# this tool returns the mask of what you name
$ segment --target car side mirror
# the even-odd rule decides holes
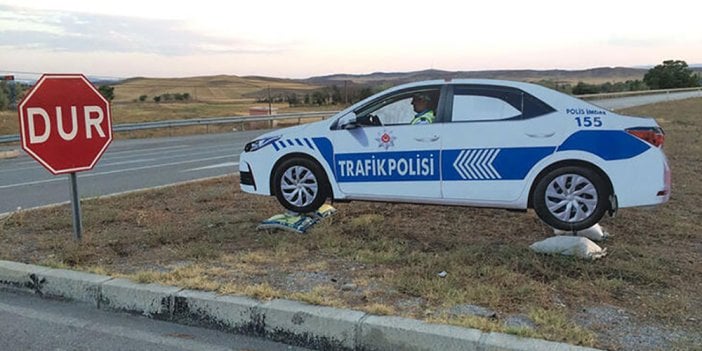
[[[382,125],[378,117],[377,116],[372,114],[368,114],[363,116],[357,117],[356,122],[357,124],[362,125],[374,126],[378,126]]]
[[[349,113],[338,120],[338,122],[336,126],[337,129],[353,129],[358,127],[357,116],[353,113]]]
[[[340,129],[345,129],[345,130],[358,128],[359,126],[359,124],[354,120],[350,121],[347,121],[343,123],[342,122],[339,126]]]

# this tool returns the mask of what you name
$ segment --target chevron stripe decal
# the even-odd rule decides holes
[[[461,150],[453,164],[454,168],[463,179],[470,180],[488,180],[501,179],[502,177],[493,166],[493,162],[499,153],[501,149],[469,149],[467,150]]]
[[[306,147],[315,150],[315,149],[310,138],[298,138],[294,139],[284,139],[274,142],[273,145],[276,151],[290,147]]]

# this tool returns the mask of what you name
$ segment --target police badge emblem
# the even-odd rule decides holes
[[[383,147],[386,151],[387,150],[392,146],[394,146],[394,141],[396,138],[393,134],[393,132],[385,129],[383,129],[383,131],[378,133],[378,137],[376,139],[379,143],[379,148]]]

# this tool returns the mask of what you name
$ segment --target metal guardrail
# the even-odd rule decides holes
[[[113,132],[123,132],[150,129],[207,125],[226,124],[239,123],[267,121],[271,123],[275,121],[293,119],[298,119],[320,117],[324,119],[338,112],[339,111],[321,111],[315,112],[293,113],[272,115],[250,116],[240,116],[218,117],[191,119],[172,120],[138,123],[122,124],[113,126]]]
[[[695,87],[691,88],[662,89],[658,90],[650,90],[630,91],[622,92],[604,93],[592,94],[574,95],[574,97],[586,100],[592,100],[613,98],[635,96],[658,94],[667,94],[681,92],[685,92],[702,91],[702,87]]]
[[[16,142],[20,141],[19,135],[4,135],[0,136],[0,143]]]
[[[253,122],[269,122],[271,127],[273,127],[273,122],[283,120],[297,119],[299,124],[303,118],[318,118],[325,119],[337,113],[339,111],[321,111],[315,112],[292,113],[271,115],[249,116],[239,116],[217,117],[192,119],[170,120],[149,122],[121,124],[113,126],[113,132],[126,132],[152,129],[195,126],[202,126],[222,124],[229,124]],[[0,144],[20,141],[19,135],[5,135],[0,137]]]

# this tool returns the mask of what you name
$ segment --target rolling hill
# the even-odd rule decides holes
[[[305,81],[315,84],[326,85],[347,81],[357,84],[375,84],[392,83],[396,84],[427,79],[468,78],[499,79],[534,82],[542,80],[549,80],[562,83],[576,84],[580,81],[593,84],[641,79],[648,70],[640,68],[616,67],[602,67],[582,70],[497,70],[475,71],[455,71],[427,70],[411,72],[399,72],[391,73],[379,72],[361,75],[339,74],[309,78]]]
[[[222,75],[181,78],[131,78],[115,84],[115,103],[137,101],[143,94],[149,102],[156,96],[164,94],[189,94],[193,100],[204,102],[231,102],[250,101],[257,98],[266,98],[269,88],[271,96],[294,94],[303,95],[326,86],[350,84],[357,86],[392,86],[404,83],[423,80],[457,78],[473,78],[496,79],[536,82],[548,80],[555,83],[574,85],[581,81],[586,83],[597,84],[608,82],[623,82],[629,80],[641,80],[648,70],[644,68],[612,67],[602,67],[582,70],[496,70],[474,71],[446,71],[433,69],[409,72],[378,72],[367,74],[338,74],[300,79],[284,79],[271,77]]]

